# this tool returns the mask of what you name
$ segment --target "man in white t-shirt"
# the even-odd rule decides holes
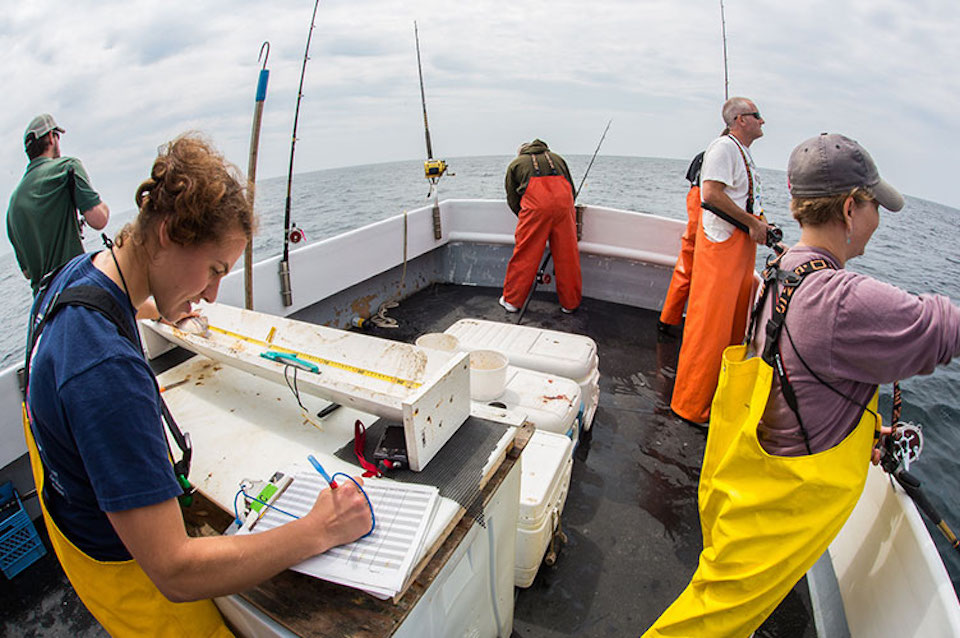
[[[743,340],[751,300],[756,244],[765,244],[770,227],[763,217],[760,177],[749,151],[750,144],[763,135],[763,120],[754,102],[746,98],[734,97],[723,103],[722,114],[726,129],[706,150],[701,171],[701,194],[703,208],[694,256],[689,300],[671,407],[676,414],[689,422],[706,423],[717,382],[723,349]],[[736,226],[710,210],[716,210],[736,222]]]

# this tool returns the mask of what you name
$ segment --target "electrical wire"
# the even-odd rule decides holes
[[[295,519],[299,519],[300,517],[275,506],[264,501],[256,497],[251,496],[248,494],[241,488],[241,493],[248,499],[260,503],[270,509],[272,509]]]
[[[297,375],[298,367],[289,364],[286,364],[284,368],[284,378],[287,385],[295,397],[301,409],[307,411],[301,400],[297,380]],[[292,385],[288,374],[289,369],[293,369],[293,380]]]
[[[237,498],[242,494],[246,499],[260,503],[270,509],[273,509],[294,519],[299,519],[300,517],[246,493],[242,486],[235,496],[234,501],[234,505],[235,519],[237,523],[242,525],[237,505]],[[337,472],[330,477],[334,479],[339,475],[349,480],[354,484],[364,497],[370,511],[372,524],[370,530],[359,538],[364,538],[372,534],[376,527],[376,521],[373,506],[366,492],[358,482],[352,477],[342,472]]]
[[[371,529],[360,538],[364,538],[370,535],[374,532],[376,525],[376,521],[373,507],[368,495],[358,482],[353,477],[341,472],[337,472],[330,477],[334,479],[338,476],[342,476],[354,483],[354,484],[364,497],[366,499],[371,515]]]

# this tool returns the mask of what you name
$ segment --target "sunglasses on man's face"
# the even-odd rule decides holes
[[[760,113],[758,112],[752,112],[750,113],[745,113],[740,115],[745,116],[751,116],[758,120],[762,120]]]

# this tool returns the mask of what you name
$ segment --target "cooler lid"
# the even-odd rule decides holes
[[[522,474],[520,490],[520,518],[537,520],[543,516],[543,512],[565,475],[566,465],[572,454],[572,441],[564,435],[537,430],[531,438],[521,456],[522,464]]]

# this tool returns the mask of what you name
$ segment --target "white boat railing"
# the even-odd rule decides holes
[[[282,306],[279,284],[279,255],[254,264],[253,272],[254,309],[265,313],[286,316],[311,305],[333,294],[402,264],[404,257],[403,239],[406,235],[406,258],[412,260],[450,242],[464,242],[513,245],[516,219],[503,200],[446,200],[440,203],[442,231],[441,240],[433,237],[432,208],[426,206],[290,251],[290,263],[293,306]],[[685,223],[653,215],[602,207],[586,206],[584,210],[583,238],[580,244],[581,253],[644,262],[662,266],[673,266]],[[243,306],[243,280],[238,268],[222,281],[219,299],[223,304]]]
[[[404,258],[403,239],[406,235],[406,259],[411,260],[451,242],[513,244],[516,218],[503,200],[455,199],[441,201],[442,238],[434,240],[431,207],[426,206],[316,242],[290,252],[290,263],[293,305],[287,308],[282,304],[279,283],[279,255],[259,261],[253,268],[254,309],[264,313],[286,316],[381,273],[401,265]],[[643,213],[593,206],[585,206],[581,253],[668,266],[675,262],[684,222]],[[16,371],[22,365],[16,364],[0,373],[0,402],[10,407],[0,413],[0,440],[7,442],[0,451],[0,467],[4,467],[26,454],[19,408],[21,401]],[[218,300],[222,303],[242,308],[244,301],[242,268],[235,268],[222,282]],[[152,331],[142,331],[147,339],[152,338]]]

